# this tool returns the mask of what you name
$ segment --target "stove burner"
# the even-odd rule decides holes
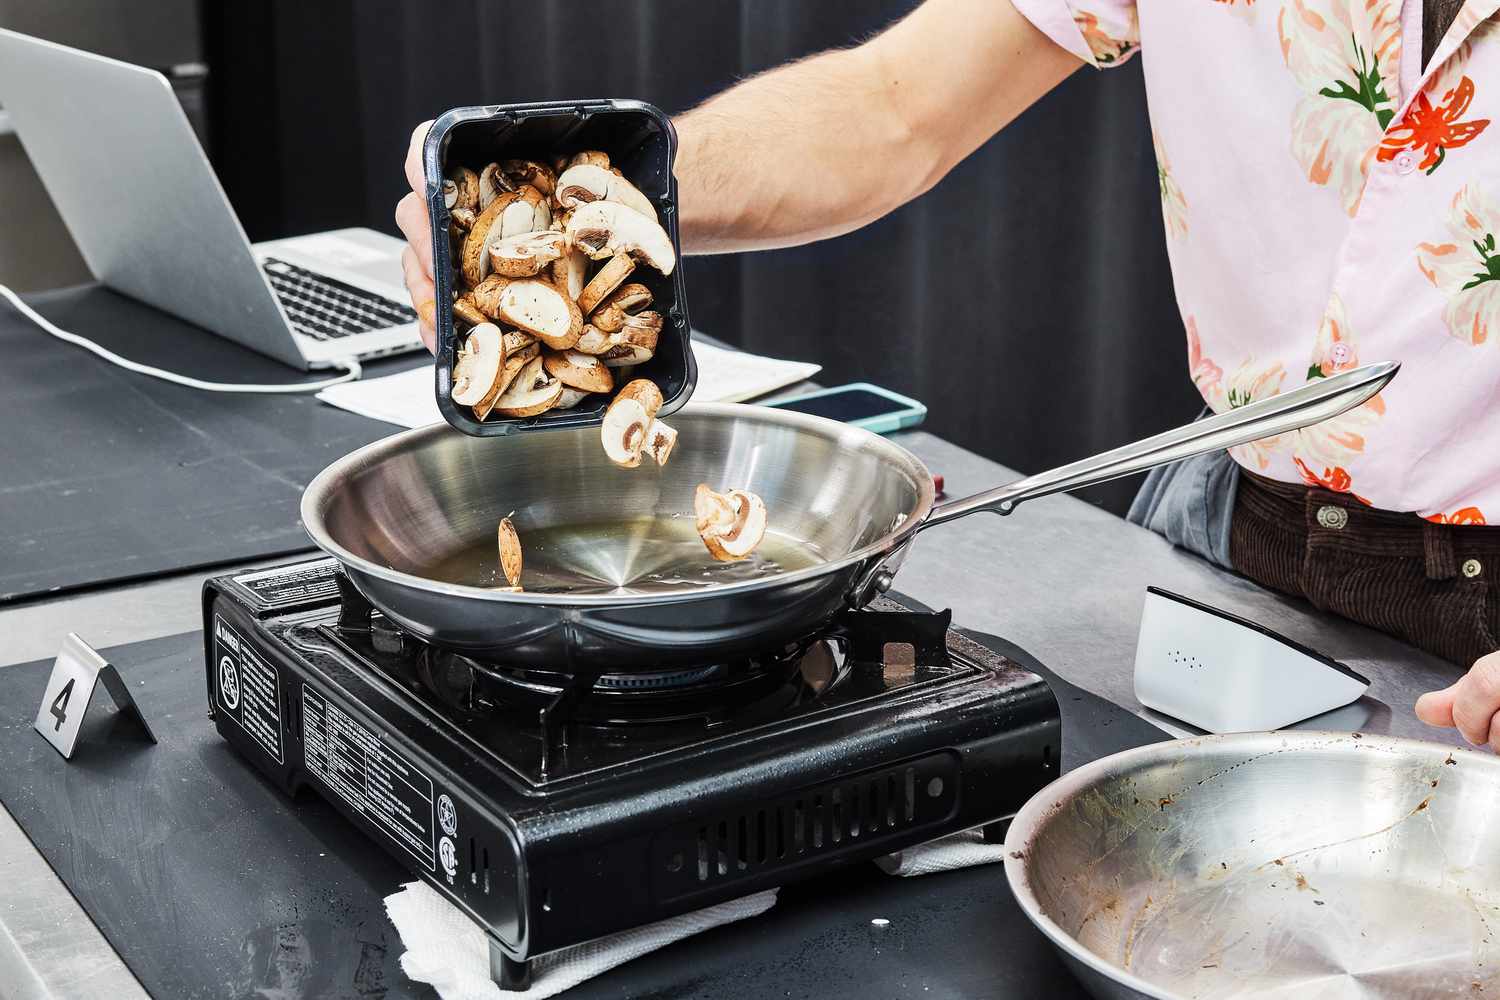
[[[717,664],[698,668],[640,674],[627,674],[623,675],[603,674],[595,682],[595,689],[642,690],[656,690],[686,686],[702,682],[721,672],[723,668]]]

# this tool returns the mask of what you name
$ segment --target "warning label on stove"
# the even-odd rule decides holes
[[[305,764],[307,770],[431,870],[435,870],[433,782],[374,732],[306,685],[302,689]]]
[[[219,708],[252,736],[274,757],[278,764],[283,763],[283,737],[279,697],[279,676],[236,631],[215,615],[216,699]]]
[[[286,567],[281,567],[235,576],[233,580],[253,593],[266,608],[277,608],[312,601],[335,598],[338,592],[334,574],[335,562],[330,558]]]

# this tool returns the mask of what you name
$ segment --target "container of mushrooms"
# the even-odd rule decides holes
[[[436,357],[435,400],[448,423],[471,436],[495,436],[525,430],[601,424],[620,389],[645,380],[660,393],[652,416],[667,416],[689,400],[696,378],[680,255],[673,160],[677,141],[669,119],[652,105],[623,99],[457,108],[436,119],[424,146],[424,163],[434,239]]]

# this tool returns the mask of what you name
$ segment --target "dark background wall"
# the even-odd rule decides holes
[[[866,379],[921,399],[929,406],[928,429],[1024,471],[1039,470],[1190,419],[1200,406],[1185,375],[1182,333],[1168,274],[1139,65],[1103,73],[1083,70],[975,154],[927,196],[868,228],[835,241],[784,251],[685,262],[692,316],[698,328],[754,351],[819,361],[826,385]],[[447,0],[238,0],[198,0],[202,62],[207,65],[207,126],[211,156],[252,240],[359,224],[393,232],[392,210],[404,187],[401,162],[413,124],[460,105],[576,97],[634,97],[680,112],[742,77],[824,48],[855,42],[903,15],[914,0],[825,3],[805,0]],[[193,0],[132,0],[133,24],[166,18],[188,27]],[[88,45],[87,21],[121,6],[119,0],[87,0],[65,42]],[[1095,491],[1091,498],[1122,511],[1134,484],[1121,482]],[[152,65],[199,56],[162,55],[143,42],[139,54],[117,48],[111,54]],[[13,20],[20,9],[51,9],[46,0],[2,0]],[[106,34],[125,46],[132,33],[111,28]]]

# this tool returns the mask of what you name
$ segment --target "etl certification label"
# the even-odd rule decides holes
[[[302,688],[304,751],[306,769],[430,870],[436,870],[437,852],[434,835],[434,786],[431,779],[376,733],[306,684]],[[445,871],[457,862],[443,857]],[[453,856],[452,843],[445,837],[450,852]]]
[[[284,763],[282,719],[280,713],[279,675],[222,617],[215,615],[215,659],[217,707],[258,741],[279,764]]]

